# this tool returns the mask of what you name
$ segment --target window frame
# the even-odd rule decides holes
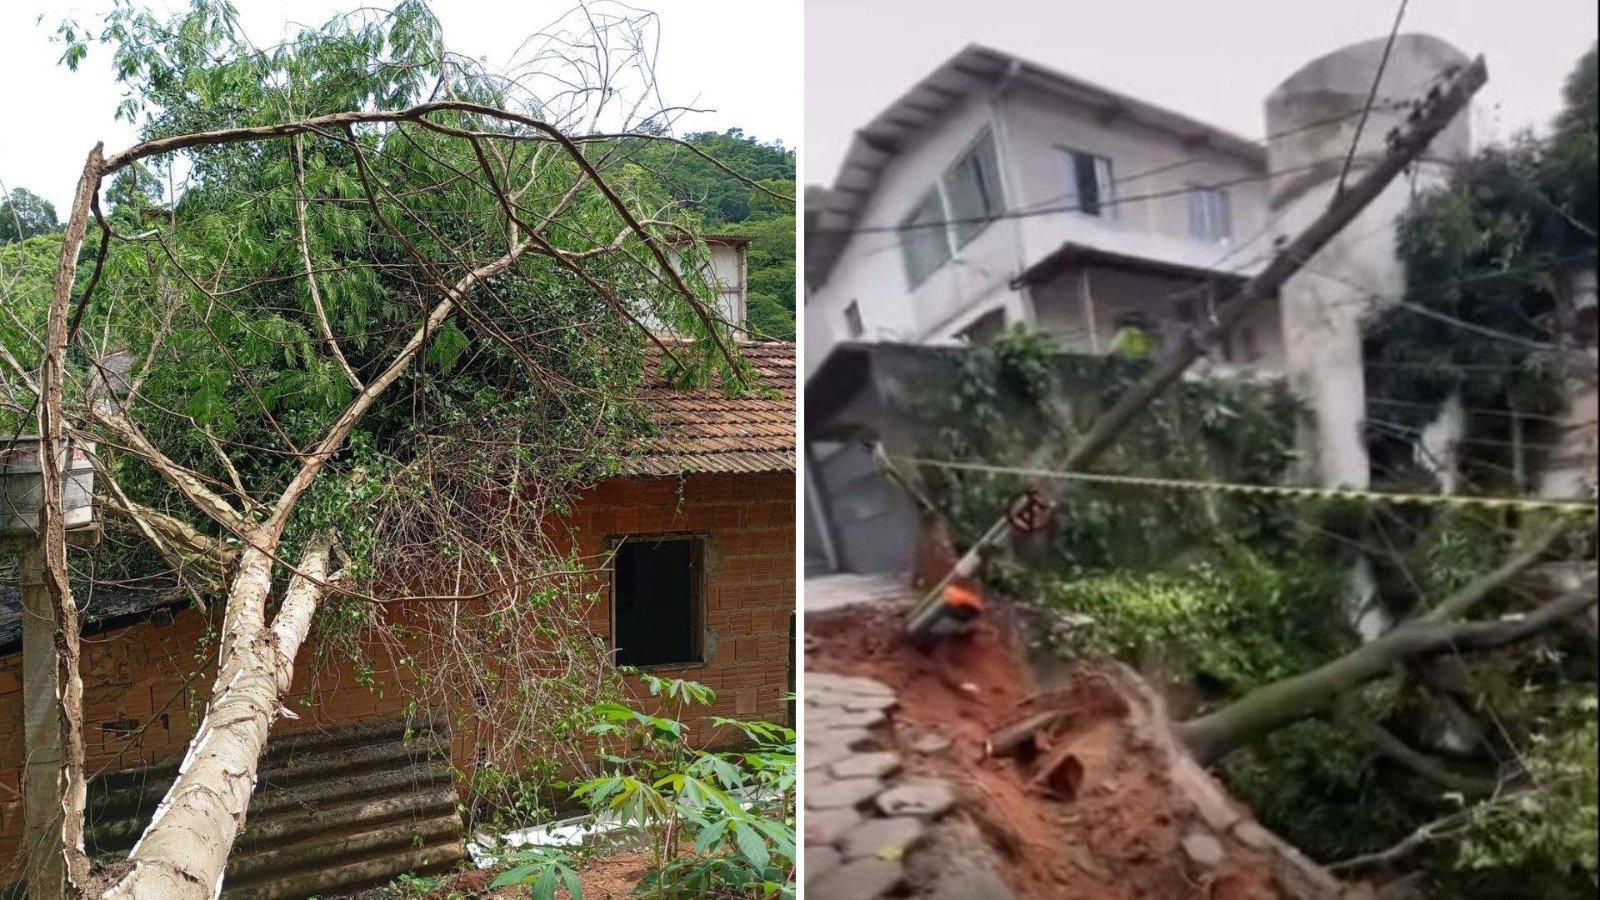
[[[949,215],[941,185],[936,182],[920,195],[910,211],[900,220],[898,228],[902,261],[910,291],[917,289],[955,256],[950,238]],[[913,271],[909,236],[914,236],[917,231],[925,231],[938,234],[943,247],[943,256],[924,272]],[[936,218],[926,225],[913,227],[922,212],[931,204],[935,207]],[[931,223],[937,223],[937,228]]]
[[[1231,201],[1225,188],[1201,184],[1189,184],[1188,205],[1190,236],[1196,240],[1216,244],[1230,243],[1232,238]],[[1208,228],[1214,229],[1214,233],[1196,233],[1197,219]]]
[[[844,307],[842,313],[845,322],[847,335],[852,340],[860,338],[865,334],[864,320],[857,300],[851,299]]]
[[[609,652],[614,666],[629,665],[642,671],[695,668],[709,665],[705,647],[705,627],[707,612],[708,578],[706,552],[711,536],[707,531],[673,531],[610,535],[606,540],[611,553],[608,566]],[[624,664],[617,660],[617,644],[619,607],[617,585],[619,570],[619,550],[628,542],[655,543],[684,540],[692,542],[690,569],[690,660],[640,664]]]
[[[1116,184],[1114,160],[1110,157],[1064,144],[1056,144],[1055,148],[1060,154],[1065,167],[1069,192],[1066,196],[1072,199],[1068,212],[1104,220],[1117,219]],[[1094,175],[1096,192],[1095,209],[1091,211],[1083,208],[1077,176],[1077,161],[1079,157],[1088,158]],[[1103,185],[1100,178],[1102,163],[1104,168],[1105,179]]]
[[[999,144],[991,127],[985,125],[941,175],[938,186],[943,195],[946,211],[947,231],[954,251],[958,251],[972,242],[1006,211],[1005,191],[1000,174]],[[958,212],[955,208],[956,193],[951,186],[959,170],[971,160],[986,160],[992,164],[992,171],[987,173],[990,184],[986,186],[982,177],[985,173],[979,168],[979,190],[985,193],[986,207],[981,214],[971,216]],[[985,186],[991,188],[992,192],[984,192]],[[973,221],[957,222],[965,218]]]

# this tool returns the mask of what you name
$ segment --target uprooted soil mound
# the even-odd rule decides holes
[[[806,669],[871,677],[893,687],[899,694],[890,736],[912,774],[942,778],[962,792],[962,811],[973,820],[1012,890],[1022,898],[1078,897],[1093,900],[1248,900],[1361,897],[1368,892],[1342,885],[1256,824],[1171,738],[1160,698],[1131,671],[1115,664],[1085,664],[1068,668],[1057,683],[1039,686],[997,617],[983,619],[968,633],[920,650],[903,641],[900,610],[878,605],[807,617]]]

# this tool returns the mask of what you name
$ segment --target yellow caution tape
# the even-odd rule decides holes
[[[1596,501],[1453,495],[1275,485],[1262,485],[1173,478],[1046,470],[892,455],[892,459],[920,466],[1040,479],[1062,480],[1163,489],[1201,491],[1242,495],[1273,496],[1312,500],[1325,500],[1427,506],[1465,507],[1552,513],[1577,516],[1594,516],[1597,511]]]

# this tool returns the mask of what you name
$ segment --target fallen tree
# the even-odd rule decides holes
[[[1366,683],[1391,673],[1395,668],[1445,653],[1486,652],[1543,634],[1594,606],[1597,600],[1592,576],[1584,585],[1525,614],[1490,620],[1452,621],[1469,612],[1497,589],[1535,563],[1557,533],[1549,530],[1504,562],[1421,616],[1404,623],[1380,637],[1312,671],[1263,686],[1220,709],[1177,726],[1176,732],[1201,763],[1214,763],[1238,747],[1301,719],[1327,712],[1344,695]]]
[[[70,438],[93,438],[115,511],[221,610],[216,667],[202,717],[179,772],[126,863],[91,876],[83,847],[84,781],[77,612],[66,553],[61,472],[44,466],[43,542],[56,639],[63,753],[58,830],[29,836],[37,854],[62,856],[67,891],[98,896],[213,897],[219,891],[225,863],[244,821],[273,722],[295,715],[283,705],[317,612],[334,596],[369,603],[378,552],[357,496],[374,479],[353,460],[381,440],[402,448],[426,411],[478,422],[518,408],[511,467],[494,475],[528,480],[527,514],[503,527],[513,532],[558,506],[566,488],[598,473],[627,431],[626,399],[647,341],[688,379],[716,371],[737,384],[744,367],[730,347],[738,328],[718,317],[693,243],[693,224],[624,164],[629,141],[658,140],[672,111],[645,107],[655,88],[635,15],[585,17],[591,38],[620,56],[599,67],[554,35],[543,59],[572,64],[543,97],[445,52],[432,12],[408,2],[391,14],[357,14],[267,53],[248,46],[226,4],[201,3],[171,24],[125,7],[109,15],[105,32],[134,103],[151,106],[146,140],[107,157],[98,145],[86,159],[48,297],[47,332],[6,348],[3,410],[21,422],[36,413],[44,452],[52,454]],[[500,572],[480,591],[456,587],[431,601],[518,601],[521,573]],[[171,175],[181,157],[190,186],[156,209],[136,185],[154,169]],[[134,347],[130,377],[118,380],[101,361]],[[644,81],[628,108],[620,80],[630,70]],[[125,202],[105,213],[99,200],[108,182]],[[65,27],[71,61],[84,52],[74,26]],[[537,555],[544,544],[506,537],[518,550]],[[32,883],[34,896],[57,896],[64,886]],[[665,343],[646,321],[690,340]],[[88,281],[78,278],[79,258],[93,255]],[[472,565],[502,569],[488,551]],[[75,368],[69,349],[91,361]]]

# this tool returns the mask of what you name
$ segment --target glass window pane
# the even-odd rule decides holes
[[[968,154],[961,158],[945,176],[945,187],[951,206],[951,216],[957,246],[963,246],[984,229],[992,218],[1002,210],[995,147],[991,134],[985,132]]]
[[[937,190],[930,190],[914,210],[901,224],[899,235],[903,261],[910,287],[915,288],[949,259],[951,251],[947,237],[942,204]]]
[[[1190,227],[1191,234],[1198,239],[1213,242],[1225,240],[1231,233],[1231,227],[1227,194],[1218,189],[1195,187],[1188,196]]]
[[[1113,174],[1111,161],[1106,157],[1093,157],[1094,162],[1097,204],[1100,214],[1110,217],[1114,217],[1116,212]]]
[[[1078,211],[1090,215],[1100,215],[1100,200],[1093,156],[1086,154],[1073,152],[1072,160]]]

